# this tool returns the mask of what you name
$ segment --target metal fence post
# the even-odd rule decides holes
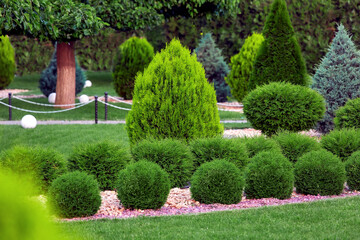
[[[95,124],[98,124],[98,96],[95,96]]]
[[[12,98],[11,100],[12,96],[12,93],[8,93],[8,97],[9,111],[9,119],[11,122],[12,118],[12,111],[11,102]]]
[[[106,92],[104,93],[105,97],[105,104],[106,102],[105,107],[105,120],[107,120],[108,114],[108,105],[107,107],[108,99],[108,92]]]

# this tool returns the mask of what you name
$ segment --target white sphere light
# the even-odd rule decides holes
[[[89,97],[86,95],[81,95],[79,98],[80,103],[85,103],[89,102]]]
[[[85,83],[84,88],[89,87],[93,86],[92,85],[92,82],[90,80],[86,80]]]
[[[51,93],[48,97],[48,101],[49,103],[54,104],[56,99],[56,93]]]
[[[36,118],[32,115],[25,115],[21,120],[21,126],[24,128],[35,128],[37,124],[37,122]]]

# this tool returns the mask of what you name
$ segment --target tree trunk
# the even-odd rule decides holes
[[[56,95],[56,99],[55,104],[58,105],[71,104],[75,104],[76,84],[75,78],[76,74],[75,65],[75,58],[74,43],[72,42],[68,43],[64,42],[62,43],[57,43],[57,78]],[[63,109],[74,107],[76,105],[68,106],[59,107]]]

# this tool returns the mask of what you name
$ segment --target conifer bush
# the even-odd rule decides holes
[[[47,97],[52,93],[56,93],[57,77],[57,54],[56,47],[55,45],[55,50],[52,56],[50,63],[46,69],[42,71],[41,76],[39,82],[39,88],[43,94]],[[86,79],[86,75],[85,73],[81,68],[76,57],[75,57],[76,79],[75,91],[76,93],[77,94],[81,92],[85,84]]]
[[[337,195],[341,193],[343,189],[346,178],[346,174],[344,165],[338,157],[334,155],[330,152],[324,149],[320,149],[322,150],[312,151],[305,154],[296,162],[294,166],[295,180],[295,186],[298,193],[314,195]]]
[[[84,172],[75,171],[63,175],[54,180],[50,187],[48,197],[49,204],[58,216],[66,218],[83,217],[94,215],[100,207],[101,203],[101,199],[99,186],[93,175],[89,175]]]
[[[121,143],[112,143],[108,141],[102,141],[102,142],[86,144],[80,145],[75,148],[73,152],[70,156],[68,160],[68,167],[69,171],[82,171],[86,173],[95,177],[98,183],[101,190],[114,190],[116,186],[116,182],[118,177],[119,172],[123,169],[130,163],[132,159],[129,147]]]
[[[225,81],[225,77],[230,71],[228,66],[225,61],[223,55],[222,57],[221,51],[216,45],[210,33],[206,33],[200,41],[199,45],[195,50],[197,59],[203,66],[205,70],[206,77],[211,84],[213,82],[216,93],[216,97],[218,102],[226,102],[229,95],[230,97],[230,88]]]
[[[244,108],[244,113],[247,119],[255,129],[261,130],[265,134],[270,136],[281,130],[287,130],[292,132],[296,132],[310,129],[323,117],[325,110],[325,103],[323,97],[315,91],[307,87],[295,85],[288,83],[281,83],[276,82],[266,85],[258,87],[246,96],[243,101]]]
[[[194,158],[188,146],[183,142],[179,140],[173,139],[166,139],[158,140],[151,138],[153,139],[146,139],[141,141],[137,144],[133,146],[131,150],[135,161],[146,160],[157,164],[168,173],[171,185],[171,187],[184,187],[190,180],[193,168],[193,164]]]
[[[320,142],[322,147],[323,148],[329,151],[340,158],[343,162],[346,161],[351,154],[359,150],[360,150],[360,129],[356,129],[350,128],[349,129],[343,128],[345,129],[334,130],[322,137]]]
[[[254,157],[257,154],[264,151],[276,151],[280,153],[281,153],[281,149],[277,142],[271,138],[267,138],[261,135],[262,136],[249,137],[245,137],[244,139],[245,145],[246,147],[250,158]]]
[[[280,153],[276,151],[269,151],[265,152],[262,152],[256,155],[252,158],[245,171],[245,191],[246,197],[250,199],[271,198],[285,199],[290,198],[293,190],[294,178],[293,167],[290,161],[287,159]]]
[[[282,150],[283,155],[290,161],[294,164],[298,159],[300,157],[304,154],[311,151],[320,150],[321,148],[320,144],[314,138],[301,134],[284,131],[279,133],[274,136],[273,135],[273,139],[277,141],[277,142],[280,146]]]
[[[352,154],[345,163],[345,167],[347,179],[347,184],[350,189],[353,190],[359,191],[360,189],[360,151],[357,151]]]
[[[116,55],[114,59],[113,71],[114,87],[117,94],[125,99],[132,99],[133,95],[135,79],[138,72],[143,72],[152,60],[154,56],[154,49],[152,46],[145,38],[131,37],[119,46],[117,50]]]
[[[144,72],[139,74],[136,79],[132,109],[127,116],[126,121],[126,126],[129,138],[132,144],[151,136],[155,138],[175,138],[188,140],[203,137],[211,137],[222,134],[223,128],[220,122],[214,88],[207,82],[204,69],[201,64],[197,60],[195,55],[191,55],[189,50],[181,45],[179,40],[173,39],[166,48],[156,55]]]
[[[36,188],[35,194],[42,194],[47,192],[49,187],[54,180],[58,177],[66,172],[66,163],[63,155],[56,151],[50,148],[35,147],[21,146],[15,146],[3,152],[0,157],[0,167],[11,171],[17,174],[21,175],[25,175],[29,178],[25,181],[29,181],[34,184]]]
[[[225,160],[234,163],[241,171],[245,168],[248,162],[248,155],[247,150],[245,145],[237,139],[226,139],[220,136],[219,137],[209,138],[204,138],[192,140],[189,145],[194,156],[194,171],[204,163],[219,159]]]
[[[244,185],[243,173],[232,163],[225,160],[214,160],[214,161],[205,163],[200,166],[196,171],[193,176],[191,182],[191,187],[190,189],[192,198],[197,201],[201,203],[209,204],[213,203],[230,204],[235,204],[240,202],[242,198],[242,194]]]
[[[360,128],[360,98],[355,98],[357,99],[348,100],[344,106],[339,108],[336,112],[335,116],[334,121],[336,128]]]
[[[165,203],[170,191],[170,182],[167,173],[158,165],[154,163],[146,161],[140,161],[130,165],[120,172],[117,187],[118,198],[123,206],[128,209],[160,209]]]
[[[231,90],[231,94],[238,100],[236,101],[242,102],[243,98],[248,94],[248,88],[249,80],[253,67],[254,61],[260,46],[264,40],[263,34],[254,33],[247,38],[241,48],[239,53],[231,57],[231,61],[230,65],[231,69],[230,73],[225,79],[229,85]]]
[[[313,78],[312,88],[319,92],[325,99],[326,103],[326,112],[324,117],[317,125],[317,130],[323,133],[327,133],[334,128],[334,119],[336,110],[345,105],[348,100],[360,97],[360,54],[343,25],[339,25],[338,30],[325,56],[322,60]]]
[[[10,40],[8,36],[0,36],[0,90],[1,90],[7,87],[13,81],[15,74],[16,69],[15,56],[15,51],[10,42]]]
[[[292,84],[305,86],[309,85],[309,78],[307,74],[306,65],[301,53],[301,49],[296,39],[294,30],[291,23],[285,0],[274,0],[269,14],[267,17],[264,28],[262,33],[265,38],[260,47],[256,56],[249,82],[248,90],[253,90],[258,86],[274,82],[287,82]]]

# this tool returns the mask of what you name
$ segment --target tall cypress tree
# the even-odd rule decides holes
[[[285,0],[274,0],[269,14],[267,17],[263,31],[265,39],[260,48],[255,60],[252,73],[250,78],[249,87],[250,90],[254,89],[258,86],[272,82],[288,82],[293,84],[305,86],[309,84],[305,62],[302,56],[300,47],[295,37]]]
[[[334,128],[334,124],[333,120],[335,116],[335,112],[339,107],[344,106],[347,100],[360,97],[360,54],[343,25],[339,25],[337,33],[330,46],[329,50],[321,62],[313,78],[313,83],[312,88],[322,94],[326,102],[326,112],[324,117],[317,125],[317,130],[323,133],[327,133]]]
[[[224,60],[224,58],[221,54],[221,50],[217,47],[210,33],[207,33],[200,41],[199,45],[195,50],[197,57],[198,61],[202,64],[205,70],[206,76],[209,82],[214,84],[214,87],[216,92],[217,102],[224,102],[227,100],[227,96],[230,96],[230,88],[225,81],[225,77],[230,71],[228,66]]]

